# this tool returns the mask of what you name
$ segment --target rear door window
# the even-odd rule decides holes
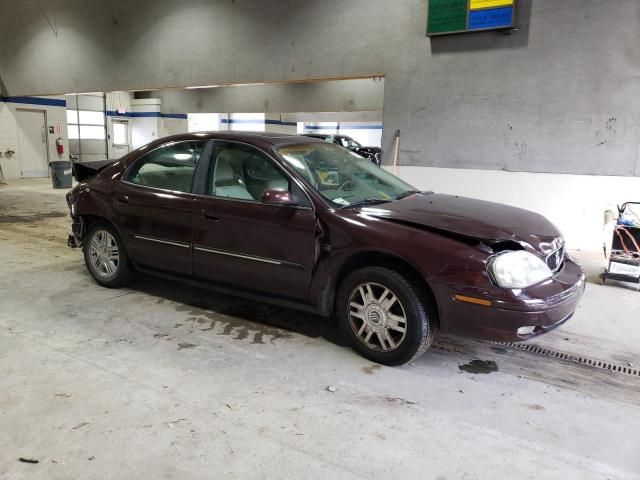
[[[193,176],[198,162],[207,141],[186,141],[167,144],[149,153],[139,160],[129,174],[127,181],[133,184],[166,190],[189,193],[192,191]]]

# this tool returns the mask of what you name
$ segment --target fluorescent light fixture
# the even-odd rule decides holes
[[[185,87],[186,90],[190,90],[203,89],[218,88],[222,86],[220,85],[203,85],[201,86],[191,86]]]
[[[286,82],[256,82],[252,83],[248,83],[228,84],[201,85],[197,86],[193,86],[183,87],[187,90],[206,89],[226,87],[236,87],[251,86],[266,85],[269,83],[288,83]]]

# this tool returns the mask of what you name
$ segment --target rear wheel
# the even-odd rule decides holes
[[[114,228],[106,223],[99,222],[90,226],[83,243],[83,251],[86,265],[88,270],[97,283],[104,287],[113,288],[125,285],[131,279],[132,269],[121,240]]]
[[[432,343],[436,331],[434,310],[427,297],[406,278],[396,271],[379,267],[368,267],[353,272],[342,282],[338,295],[337,303],[338,315],[342,332],[351,342],[353,348],[365,357],[379,363],[390,365],[398,365],[408,362],[424,353]]]

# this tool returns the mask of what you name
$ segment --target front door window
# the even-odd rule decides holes
[[[214,196],[249,201],[260,201],[265,190],[271,190],[275,189],[286,190],[290,188],[289,181],[279,169],[275,167],[267,155],[251,146],[232,142],[218,142],[212,152],[211,172],[207,193]]]

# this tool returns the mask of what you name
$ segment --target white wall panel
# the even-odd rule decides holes
[[[420,189],[469,197],[512,205],[537,212],[549,218],[564,234],[569,248],[602,251],[603,242],[610,239],[611,232],[603,233],[605,210],[611,210],[617,214],[616,206],[627,201],[637,201],[640,190],[640,178],[626,177],[573,175],[442,168],[412,167],[398,168],[398,173],[401,178]]]
[[[158,99],[133,99],[131,102],[132,115],[131,120],[131,129],[132,141],[131,148],[134,149],[153,141],[162,136],[163,126],[161,122],[161,101]],[[154,114],[157,116],[136,116],[136,114]]]
[[[216,113],[189,113],[187,121],[188,125],[187,130],[191,132],[216,131],[220,130],[220,114]]]
[[[20,147],[18,139],[18,130],[16,116],[16,109],[40,110],[46,112],[47,129],[48,161],[68,160],[69,145],[67,133],[66,112],[64,106],[55,106],[34,104],[38,99],[59,101],[64,100],[64,96],[48,96],[46,97],[35,97],[30,100],[34,103],[13,103],[10,98],[6,101],[0,101],[0,164],[5,178],[19,178],[21,174]],[[64,153],[58,155],[55,142],[57,138],[62,138]],[[6,152],[10,150],[16,152],[11,155]],[[53,133],[49,133],[49,128],[53,128]]]
[[[340,122],[340,134],[350,136],[360,143],[365,146],[370,146],[381,147],[382,137],[382,124],[375,122],[368,123],[364,122]]]

